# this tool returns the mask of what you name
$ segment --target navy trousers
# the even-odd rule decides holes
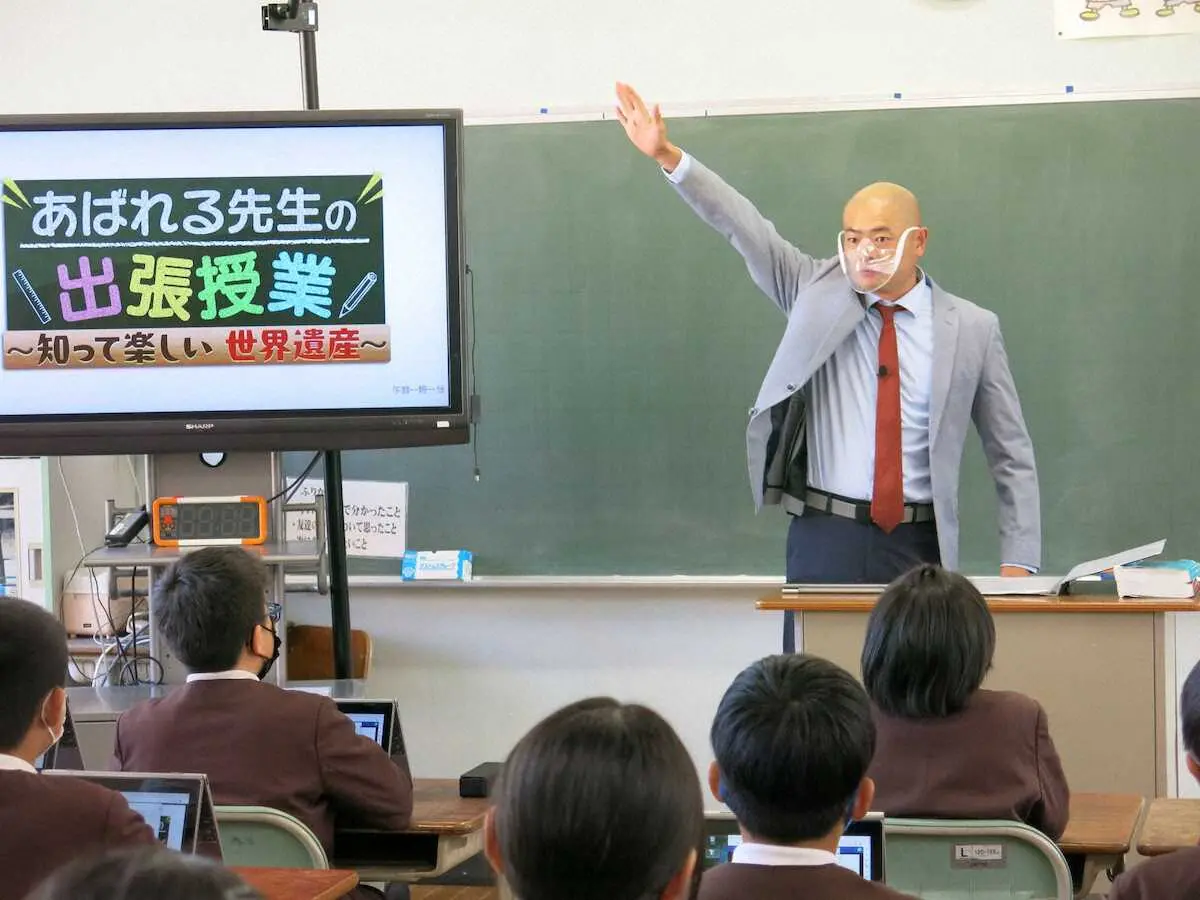
[[[888,534],[872,524],[862,524],[850,519],[806,510],[803,515],[791,518],[787,539],[786,576],[789,583],[812,584],[885,584],[919,564],[940,562],[936,523],[901,524]],[[784,615],[783,648],[784,653],[795,653],[794,613],[787,611]]]

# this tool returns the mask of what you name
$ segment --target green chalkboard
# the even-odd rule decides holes
[[[778,509],[753,512],[744,456],[745,417],[785,322],[754,288],[735,252],[690,213],[651,163],[631,149],[617,123],[479,126],[467,129],[465,214],[470,264],[475,276],[477,389],[483,401],[477,447],[350,453],[345,477],[410,481],[409,547],[472,549],[480,574],[782,574],[785,521]],[[1200,554],[1200,512],[1197,317],[1200,306],[1200,100],[1173,100],[690,119],[671,122],[672,137],[754,200],[785,236],[817,255],[832,255],[843,202],[857,187],[875,180],[898,181],[918,192],[931,233],[927,269],[944,287],[998,312],[1038,457],[1043,497],[1045,568],[1061,572],[1077,561],[1165,535],[1174,556]],[[969,441],[961,491],[964,571],[993,574],[999,563],[993,488],[976,441]],[[397,563],[356,561],[352,571],[396,572]],[[482,477],[472,478],[475,448]]]

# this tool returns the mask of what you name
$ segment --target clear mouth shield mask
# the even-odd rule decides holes
[[[843,231],[838,234],[838,254],[842,270],[857,291],[864,293],[876,293],[885,288],[895,275],[903,258],[907,240],[917,226],[913,226],[904,230],[898,241],[893,242],[890,238],[875,238],[850,235]]]

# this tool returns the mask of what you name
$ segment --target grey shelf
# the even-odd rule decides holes
[[[194,548],[161,547],[147,544],[132,544],[125,547],[107,547],[92,552],[84,558],[82,565],[88,568],[133,567],[165,567]],[[316,542],[281,542],[269,541],[261,545],[249,545],[244,548],[249,552],[258,554],[267,565],[317,565],[323,556],[324,548]]]

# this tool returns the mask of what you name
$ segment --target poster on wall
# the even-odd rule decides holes
[[[1063,39],[1079,39],[1113,37],[1148,37],[1181,34],[1200,34],[1200,2],[1196,0],[1055,0],[1055,15],[1057,36]]]
[[[378,174],[281,177],[182,179],[176,178],[4,181],[4,277],[17,289],[8,291],[2,365],[7,369],[36,369],[254,365],[388,362],[391,351],[384,299],[382,185]]]

